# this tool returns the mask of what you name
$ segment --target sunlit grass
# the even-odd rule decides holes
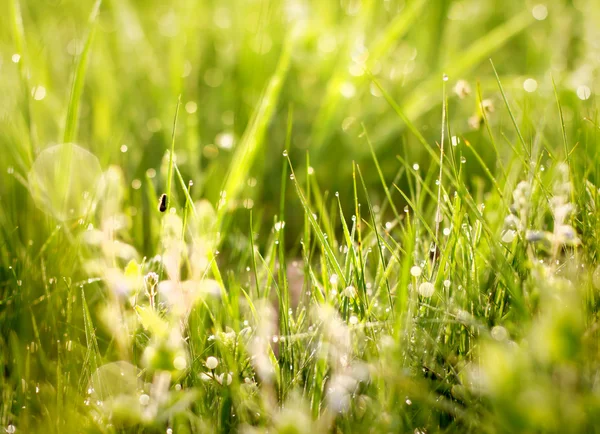
[[[600,219],[598,209],[598,126],[596,103],[600,6],[594,2],[450,1],[222,1],[185,0],[168,5],[156,1],[38,2],[7,0],[7,14],[0,14],[0,326],[0,429],[8,433],[232,432],[595,432],[600,421],[598,318]]]

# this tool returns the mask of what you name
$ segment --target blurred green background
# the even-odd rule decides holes
[[[342,198],[350,198],[352,160],[371,167],[369,148],[361,134],[363,122],[382,162],[384,174],[390,182],[401,165],[395,157],[399,153],[411,164],[417,162],[426,171],[429,158],[364,71],[369,70],[431,143],[439,140],[443,72],[448,73],[450,131],[476,145],[487,163],[495,158],[483,129],[474,131],[466,121],[477,112],[476,87],[479,82],[483,98],[491,98],[497,109],[502,103],[488,58],[492,58],[507,92],[519,107],[538,105],[537,111],[553,110],[539,100],[552,100],[551,74],[564,95],[566,120],[571,120],[578,109],[576,92],[582,85],[594,92],[596,72],[600,59],[600,3],[592,1],[485,1],[417,0],[267,1],[106,1],[101,4],[83,92],[77,142],[97,155],[103,165],[120,164],[128,181],[141,180],[141,189],[130,191],[132,207],[155,206],[144,202],[148,168],[159,173],[153,180],[159,194],[163,184],[159,164],[170,144],[173,120],[179,94],[182,102],[176,137],[177,160],[185,178],[194,180],[193,196],[217,202],[231,158],[274,71],[286,40],[292,39],[290,63],[258,157],[247,174],[239,204],[247,198],[261,205],[261,212],[270,218],[278,206],[280,172],[289,110],[293,110],[292,162],[302,168],[308,150],[317,181],[330,192],[339,191]],[[6,176],[7,170],[23,175],[28,171],[27,148],[42,149],[61,140],[75,67],[90,27],[88,23],[93,1],[21,1],[24,41],[23,53],[18,52],[11,13],[0,13],[0,146],[3,151],[1,195],[11,188],[21,189],[20,200],[26,200],[24,190]],[[473,94],[461,101],[451,89],[461,79],[468,80]],[[509,124],[505,109],[490,119],[494,125]],[[537,90],[529,95],[522,87],[527,77],[537,81]],[[369,183],[377,183],[376,171],[370,171]],[[471,176],[481,172],[476,164],[469,168]],[[10,10],[11,0],[4,0],[3,10]]]
[[[284,146],[291,125],[289,154],[300,185],[305,186],[310,175],[314,203],[321,191],[330,198],[338,191],[348,218],[354,211],[352,161],[359,163],[373,205],[381,205],[385,197],[364,132],[368,132],[387,183],[408,190],[415,177],[397,174],[401,171],[415,171],[424,179],[420,186],[433,186],[439,167],[411,129],[419,130],[434,150],[440,139],[444,93],[448,100],[448,147],[475,204],[483,204],[492,187],[484,166],[493,171],[503,161],[508,173],[497,176],[508,199],[524,168],[512,148],[520,144],[491,63],[492,59],[523,138],[537,150],[541,170],[565,159],[556,96],[560,99],[570,149],[578,149],[569,162],[578,179],[598,185],[596,103],[600,57],[600,2],[593,0],[562,1],[482,0],[203,1],[103,0],[94,21],[94,1],[0,0],[0,300],[1,350],[7,349],[11,331],[11,351],[36,348],[35,341],[47,347],[37,363],[0,352],[6,371],[3,394],[19,388],[21,379],[63,381],[58,368],[47,360],[57,360],[67,333],[82,347],[64,362],[72,384],[89,365],[81,363],[87,342],[82,330],[84,301],[67,295],[72,280],[88,279],[76,244],[33,204],[26,180],[33,160],[40,151],[64,140],[70,96],[81,78],[81,103],[74,141],[97,156],[103,169],[118,165],[126,181],[123,202],[127,221],[119,236],[148,258],[161,248],[159,234],[162,217],[156,210],[157,197],[166,190],[168,158],[176,109],[181,100],[175,138],[176,161],[184,181],[193,180],[192,198],[206,198],[216,207],[224,190],[230,192],[222,261],[236,264],[224,267],[231,282],[245,282],[249,249],[248,208],[253,208],[263,250],[279,207]],[[486,277],[481,287],[471,284],[468,305],[485,310],[479,299],[496,281],[496,271],[505,267],[510,285],[527,288],[509,266],[494,259],[485,246],[477,258]],[[286,192],[286,238],[298,240],[305,213],[290,182]],[[536,367],[522,371],[507,361],[513,371],[503,373],[504,364],[498,364],[498,382],[522,390],[521,372],[543,375]],[[491,209],[502,201],[492,196],[486,215],[494,224],[489,244],[495,247],[507,210]],[[526,310],[506,314],[516,337],[536,310],[535,300]],[[100,283],[91,282],[89,305],[95,307],[104,301]],[[586,259],[595,266],[597,243],[585,241]],[[0,414],[16,413],[22,401],[8,399]],[[416,209],[433,213],[435,204],[424,194]],[[184,198],[177,180],[173,202],[180,211]],[[458,258],[455,265],[468,281],[472,272]],[[501,392],[501,403],[513,411],[512,394]],[[88,59],[82,63],[86,40],[94,28]],[[488,125],[481,123],[481,100],[486,100]],[[399,374],[395,358],[386,365],[392,377]],[[298,256],[298,243],[288,243],[291,261]],[[430,240],[424,237],[419,248],[427,259]],[[402,197],[391,187],[399,211],[404,205]],[[76,305],[72,328],[67,300]],[[586,196],[580,196],[578,209],[587,210]],[[571,309],[565,315],[579,319],[579,310]],[[87,64],[86,72],[77,77],[78,65]],[[455,92],[466,83],[471,92]],[[31,318],[41,318],[39,331]],[[549,382],[546,390],[561,393]],[[531,278],[542,287],[545,279]]]

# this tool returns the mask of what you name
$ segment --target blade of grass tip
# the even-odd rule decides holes
[[[176,163],[173,164],[175,173],[177,177],[184,194],[186,201],[186,210],[188,206],[192,213],[194,217],[197,217],[197,213],[190,192],[193,185],[193,180],[188,181],[187,186]]]
[[[436,212],[434,217],[435,221],[435,239],[439,239],[439,229],[440,223],[442,182],[443,172],[444,147],[446,119],[447,96],[446,93],[446,84],[448,80],[448,76],[444,73],[442,80],[442,116],[441,133],[440,150],[439,165],[438,188],[437,197]],[[430,280],[433,278],[438,248],[435,246],[434,251]]]
[[[285,201],[287,173],[287,166],[285,159],[282,166],[282,170],[280,186],[280,198],[279,215],[280,221],[285,222]],[[286,137],[284,147],[284,154],[289,154],[289,150],[291,145],[292,130],[293,122],[293,106],[290,104],[288,108],[288,115],[287,122]]]
[[[387,266],[383,250],[381,238],[377,229],[377,223],[376,219],[368,194],[367,188],[358,164],[356,166],[363,189],[369,212],[372,221],[373,229],[376,237],[377,249],[379,253],[382,268],[384,275],[384,279],[386,283],[386,287],[388,295],[390,306],[390,310],[392,313],[392,319],[394,316],[394,309],[389,280],[385,275],[385,271],[387,268]]]
[[[250,232],[249,237],[250,235],[251,259],[252,265],[256,288],[257,298],[261,298],[260,288],[255,255],[254,234],[253,215],[252,208],[250,208]]]
[[[571,151],[569,151],[569,147],[562,107],[558,93],[554,78],[555,77],[551,76],[552,84],[555,97],[559,114],[561,126],[561,130],[563,142],[565,155],[565,160],[569,169],[569,172],[571,172],[570,162],[570,157]],[[575,189],[571,189],[571,197],[572,203],[575,203]],[[569,175],[572,181],[571,173]]]
[[[437,245],[439,242],[438,238],[435,233],[427,222],[423,214],[419,211],[419,207],[396,185],[394,186],[399,192],[413,211],[415,215],[422,224],[427,233],[432,237],[433,240]]]
[[[188,217],[189,209],[193,209],[193,203],[192,205],[190,194],[193,183],[190,179],[187,189],[185,189],[185,184],[182,182],[182,187],[185,193],[186,199],[184,207],[184,211],[182,229],[181,237],[182,241],[185,241],[185,234],[187,226]],[[183,181],[180,174],[178,170],[177,171],[180,180]]]
[[[264,143],[264,139],[268,125],[273,116],[281,90],[289,68],[295,38],[291,35],[285,43],[275,71],[270,80],[265,91],[239,144],[233,157],[223,189],[225,196],[228,200],[235,200],[243,185],[243,180],[247,175]],[[217,230],[220,231],[226,214],[227,207],[221,205],[217,212]]]
[[[472,147],[468,141],[464,141],[465,144],[469,149],[475,157],[486,174],[492,183],[494,187],[498,193],[503,203],[505,203],[504,193],[502,191],[496,179],[493,175],[483,159],[476,150],[473,146]]]
[[[32,164],[35,151],[36,142],[35,133],[35,128],[33,123],[29,79],[27,71],[26,62],[28,61],[26,53],[26,46],[23,21],[21,11],[19,0],[13,0],[9,3],[13,37],[15,44],[16,52],[20,55],[20,59],[18,63],[19,74],[23,91],[23,97],[26,109],[25,114],[25,119],[29,132],[29,145],[27,149],[27,153],[28,163]]]
[[[88,20],[89,27],[82,53],[80,54],[75,71],[67,112],[63,140],[64,143],[69,143],[74,141],[77,135],[79,112],[85,77],[90,54],[96,28],[97,19],[102,0],[96,0]]]
[[[333,228],[332,221],[326,207],[329,193],[327,190],[322,194],[317,179],[313,176],[309,176],[307,180],[307,186],[309,183],[312,187],[311,191],[314,199],[314,203],[320,219],[320,224],[324,232],[330,241],[334,250],[336,241]]]
[[[353,239],[354,233],[351,234],[348,228],[343,212],[340,198],[338,195],[337,199],[340,215],[340,220],[342,224],[343,233],[346,244],[348,250],[346,260],[346,264],[344,269],[347,282],[351,283],[352,279],[351,270],[351,266],[353,266],[355,270],[359,270],[356,254],[353,243]],[[367,309],[366,302],[363,295],[363,291],[358,291],[358,297],[359,303],[357,304],[360,314],[364,316]]]
[[[486,128],[496,155],[496,160],[502,173],[503,178],[507,180],[507,175],[506,170],[500,156],[498,149],[497,144],[492,131],[491,126],[488,120],[487,115],[485,110],[482,110],[482,114]],[[482,107],[482,103],[483,99],[482,97],[481,86],[479,82],[477,82],[477,99],[479,107]]]
[[[287,276],[287,267],[285,243],[285,198],[287,181],[287,166],[284,161],[281,174],[280,190],[279,227],[276,231],[276,235],[279,242],[277,246],[279,254],[279,286],[282,288],[279,302],[280,306],[280,330],[287,335],[291,333],[290,329],[289,312],[290,301],[289,286]],[[280,361],[281,365],[281,374],[293,375],[293,368],[288,371],[287,367],[293,365],[286,362],[286,353],[290,361],[294,359],[293,353],[293,349],[286,340],[280,343],[282,349]],[[288,109],[288,113],[285,146],[285,152],[289,154],[289,150],[291,145],[291,140],[293,120],[293,112],[291,104]]]
[[[405,220],[403,241],[401,243],[406,252],[400,265],[399,279],[397,287],[398,287],[396,298],[396,319],[394,327],[394,333],[400,344],[404,343],[407,338],[408,320],[409,294],[409,287],[411,280],[410,270],[413,265],[413,252],[415,247],[416,237],[416,231],[415,227],[411,222],[410,216],[408,213]]]
[[[365,263],[363,255],[362,226],[361,223],[362,221],[360,213],[360,204],[358,200],[358,192],[356,178],[356,165],[353,160],[352,174],[353,180],[354,209],[355,213],[354,218],[354,232],[356,236],[358,248],[358,259],[359,265],[358,269],[359,275],[359,290],[362,291],[362,295],[365,301],[365,305],[369,305],[368,301],[365,278]]]
[[[310,223],[327,257],[336,274],[342,279],[344,287],[346,284],[345,279],[340,265],[338,262],[334,252],[327,240],[312,212],[306,199],[294,175],[293,177],[294,184],[299,198]],[[292,176],[294,173],[291,161],[288,156],[288,162]]]
[[[400,221],[400,217],[398,212],[392,200],[390,191],[386,183],[380,166],[372,143],[370,139],[365,126],[364,123],[361,123],[362,128],[362,132],[368,144],[371,154],[373,160],[381,183],[385,193],[387,199],[394,214],[398,221]]]
[[[173,175],[174,160],[175,138],[177,122],[180,107],[181,103],[181,95],[179,95],[174,118],[173,122],[171,142],[171,146],[169,156],[169,163],[167,181],[167,191],[166,189],[167,197],[167,204],[166,209],[169,210],[171,201],[171,191]],[[186,189],[184,186],[184,192]]]
[[[516,119],[508,101],[507,97],[496,69],[491,58],[490,63],[492,67],[495,76],[503,99],[508,111],[513,124],[517,133],[518,137],[529,160],[531,160],[531,151],[528,147],[517,123]],[[484,109],[482,106],[481,108],[482,112]],[[530,168],[527,169],[530,170]]]
[[[402,176],[405,172],[405,168],[401,166],[396,173],[396,174],[392,182],[387,187],[388,191],[392,188],[394,184],[398,184]],[[394,191],[390,191],[390,198],[386,197],[384,201],[382,203],[380,207],[380,211],[382,215],[385,215],[385,211],[387,210],[387,206],[391,204],[390,199],[393,192]]]

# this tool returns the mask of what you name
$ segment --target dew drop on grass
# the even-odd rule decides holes
[[[93,154],[81,147],[74,144],[59,144],[43,150],[36,159],[28,175],[29,188],[37,207],[61,221],[81,218],[94,211],[98,199],[103,189],[103,175],[99,161]]]
[[[466,159],[465,157],[462,157],[461,156],[460,161],[462,164],[466,163]]]
[[[492,338],[498,341],[503,341],[507,339],[508,337],[508,333],[506,329],[504,327],[500,326],[494,326],[491,331],[491,334]]]
[[[535,92],[538,86],[537,82],[535,79],[529,78],[524,81],[523,86],[523,87],[526,92],[531,93]]]
[[[421,296],[429,298],[430,297],[434,294],[435,290],[435,288],[433,284],[429,282],[424,282],[419,285],[418,291]]]
[[[587,100],[589,99],[591,95],[591,91],[589,87],[584,85],[577,87],[577,95],[580,100]]]
[[[286,156],[287,158],[288,154],[287,150],[284,150],[282,154],[285,158]]]
[[[285,226],[285,222],[283,221],[279,221],[275,223],[274,228],[277,232],[278,231],[282,230]]]
[[[532,14],[535,19],[539,21],[542,21],[546,19],[548,15],[548,11],[547,7],[543,4],[538,4],[534,6],[532,10]]]
[[[414,265],[416,266],[411,267],[410,272],[413,277],[418,277],[422,274],[422,270],[421,267]]]
[[[502,242],[506,243],[510,243],[515,239],[516,233],[514,230],[508,229],[510,230],[506,230],[502,235]]]

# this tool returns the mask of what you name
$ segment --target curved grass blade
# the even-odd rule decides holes
[[[277,67],[247,128],[233,157],[223,191],[227,200],[235,200],[241,189],[243,179],[247,176],[258,153],[262,149],[267,128],[275,110],[282,86],[289,68],[294,38],[290,36],[284,46]],[[227,208],[221,205],[217,212],[217,229],[222,227]]]
[[[92,45],[96,29],[96,24],[99,11],[102,0],[96,0],[88,20],[89,29],[86,37],[86,41],[82,52],[78,60],[73,81],[66,117],[63,139],[64,144],[72,142],[76,139],[78,126],[80,104],[81,100],[86,72]]]

